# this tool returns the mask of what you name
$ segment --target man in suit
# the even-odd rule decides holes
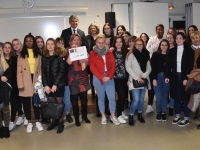
[[[65,39],[64,40],[64,44],[65,48],[69,47],[69,42],[71,35],[77,33],[81,36],[82,40],[82,46],[86,46],[87,48],[87,44],[85,34],[83,31],[77,28],[79,21],[78,17],[74,15],[72,15],[71,17],[70,15],[69,21],[70,27],[62,31],[61,36],[61,38]]]

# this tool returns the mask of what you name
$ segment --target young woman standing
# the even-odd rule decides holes
[[[176,37],[176,46],[172,49],[169,52],[166,65],[165,81],[167,84],[170,80],[170,93],[171,97],[175,100],[175,110],[176,116],[174,120],[173,119],[172,124],[178,124],[178,126],[182,127],[190,124],[189,119],[190,111],[188,107],[187,107],[189,99],[190,99],[190,95],[185,92],[185,88],[184,87],[186,84],[188,79],[187,75],[191,72],[193,68],[194,58],[194,51],[188,47],[185,43],[186,36],[182,33],[178,33]],[[184,118],[181,122],[181,115],[180,117],[181,109],[181,102],[183,103],[184,111]]]

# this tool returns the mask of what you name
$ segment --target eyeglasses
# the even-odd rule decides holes
[[[143,44],[136,44],[136,46],[143,46]]]
[[[33,42],[33,40],[26,40],[26,44],[28,42]]]

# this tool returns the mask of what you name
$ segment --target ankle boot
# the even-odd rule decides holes
[[[173,108],[170,107],[169,110],[168,116],[173,116]]]
[[[79,107],[77,106],[73,106],[73,112],[75,120],[75,125],[77,126],[81,126],[79,119]]]
[[[61,123],[59,120],[57,132],[58,134],[63,132],[64,128],[64,125],[63,120]]]
[[[4,138],[4,127],[0,127],[0,138]]]
[[[130,126],[134,126],[134,116],[133,115],[129,115],[129,124]]]
[[[4,127],[4,136],[5,138],[9,138],[10,136],[10,134],[9,127]]]
[[[145,121],[142,115],[142,113],[138,113],[138,119],[141,123],[145,123]]]
[[[82,120],[86,122],[87,123],[91,123],[91,122],[87,117],[87,105],[83,105],[82,108]]]
[[[58,125],[58,122],[55,118],[51,123],[49,127],[48,126],[47,131],[49,131],[53,129]]]
[[[95,92],[94,88],[91,89],[92,95],[92,99],[95,99]]]

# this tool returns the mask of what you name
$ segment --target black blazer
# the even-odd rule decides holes
[[[176,100],[178,98],[178,94],[177,69],[177,46],[173,47],[175,48],[170,49],[167,59],[165,75],[165,77],[170,79],[170,96],[174,99]],[[194,56],[194,50],[193,50],[185,45],[184,48],[184,50],[182,56],[181,68],[182,82],[184,81],[182,80],[188,80],[188,79],[187,75],[191,72],[193,68]],[[189,100],[190,96],[189,94],[186,94],[185,89],[184,87],[182,90],[182,96],[183,100]]]
[[[72,27],[68,28],[62,31],[61,36],[61,38],[65,39],[64,40],[64,44],[65,48],[68,48],[70,46],[69,43],[70,38],[72,34],[71,28]],[[81,36],[82,40],[82,46],[86,46],[88,49],[87,41],[86,40],[85,33],[81,30],[77,28],[77,33]]]

